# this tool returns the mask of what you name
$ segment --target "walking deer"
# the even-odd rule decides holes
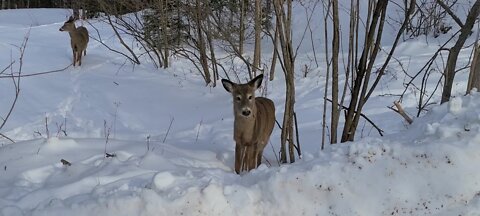
[[[243,171],[249,171],[256,168],[260,165],[264,149],[268,142],[274,126],[275,120],[275,107],[273,101],[264,97],[255,97],[255,92],[260,86],[263,79],[263,75],[259,75],[248,83],[244,84],[237,84],[225,79],[222,79],[222,83],[225,89],[232,94],[233,98],[234,118],[234,139],[236,143],[235,152],[235,170],[238,174]]]
[[[69,33],[71,40],[71,46],[73,53],[73,65],[74,67],[78,61],[78,66],[81,66],[82,52],[84,56],[85,54],[86,56],[86,50],[89,39],[88,30],[84,27],[82,26],[77,28],[75,25],[75,21],[73,17],[71,15],[70,17],[59,30],[60,31],[65,31]]]

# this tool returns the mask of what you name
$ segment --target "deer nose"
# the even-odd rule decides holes
[[[244,110],[243,112],[242,110],[242,115],[245,116],[249,116],[251,112],[250,110]]]

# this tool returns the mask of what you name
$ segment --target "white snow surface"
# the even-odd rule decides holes
[[[355,142],[328,146],[321,152],[321,116],[323,104],[324,68],[313,68],[307,78],[303,78],[301,68],[312,65],[312,50],[299,53],[297,60],[296,103],[303,157],[293,164],[278,165],[276,157],[280,141],[280,130],[275,128],[262,165],[256,170],[238,175],[233,172],[234,142],[231,96],[221,87],[205,87],[201,77],[186,60],[174,59],[170,68],[159,70],[148,64],[133,66],[122,57],[111,52],[94,40],[90,41],[82,67],[70,67],[61,72],[22,78],[18,104],[2,132],[16,141],[0,140],[0,215],[10,216],[25,215],[129,215],[369,215],[480,215],[480,108],[480,93],[463,96],[467,73],[461,70],[457,75],[459,84],[454,87],[456,97],[446,104],[434,105],[411,125],[406,125],[401,117],[387,108],[396,99],[393,95],[403,92],[404,74],[394,61],[363,112],[387,133],[382,137],[367,123],[362,122]],[[0,10],[0,70],[14,60],[13,71],[19,71],[18,50],[25,36],[29,34],[21,73],[28,74],[61,69],[71,63],[71,52],[68,34],[57,31],[70,11],[59,9],[34,9],[30,10]],[[396,56],[411,73],[420,68],[449,36],[442,36],[429,43],[419,38],[400,43]],[[278,121],[283,117],[284,87],[282,73],[278,70],[275,81],[267,82],[267,96],[276,102]],[[13,98],[12,80],[0,78],[0,116],[4,117]],[[122,50],[108,26],[91,20],[101,33],[105,43]],[[416,112],[417,92],[408,90],[403,102],[405,110],[413,116]],[[468,63],[470,48],[460,53],[458,68]],[[296,4],[295,14],[303,14],[305,9]],[[62,165],[61,158],[71,162],[71,166]],[[84,23],[94,37],[93,27]],[[303,32],[301,25],[296,25],[296,32]],[[105,152],[115,156],[105,158]],[[319,61],[324,66],[324,56]]]

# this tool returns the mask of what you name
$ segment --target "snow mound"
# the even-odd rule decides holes
[[[91,139],[87,140],[54,139],[29,141],[3,147],[0,154],[1,164],[6,167],[2,176],[12,176],[2,180],[0,194],[1,213],[8,215],[239,215],[453,215],[474,215],[480,211],[480,175],[477,165],[480,161],[480,121],[478,107],[480,100],[480,94],[476,93],[437,107],[424,117],[417,119],[410,129],[382,138],[369,138],[347,144],[334,145],[317,154],[307,154],[304,159],[294,164],[268,168],[263,166],[247,174],[237,175],[230,170],[226,171],[222,162],[215,162],[217,156],[205,152],[196,158],[191,156],[192,150],[171,147],[167,144],[152,151],[138,151],[133,142],[111,141],[109,149],[117,155],[112,158],[104,158],[101,153],[103,149],[102,140]],[[66,167],[57,161],[62,157],[66,157],[73,163]],[[209,166],[199,165],[210,159]],[[409,137],[406,142],[397,137]]]

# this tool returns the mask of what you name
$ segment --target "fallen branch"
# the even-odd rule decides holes
[[[22,74],[18,73],[18,75],[14,75],[12,74],[8,75],[4,75],[0,76],[0,79],[5,78],[19,78],[35,76],[48,74],[53,73],[61,72],[64,71],[69,68],[72,64],[70,64],[64,68],[55,70],[42,72],[27,74]]]
[[[395,109],[392,107],[387,107],[390,109],[399,114],[410,124],[414,123],[413,122],[413,121],[406,113],[402,107],[399,101],[395,101],[394,104],[394,106],[397,108]]]
[[[0,137],[2,137],[8,140],[13,143],[15,143],[15,141],[7,136],[1,133],[0,132]]]

